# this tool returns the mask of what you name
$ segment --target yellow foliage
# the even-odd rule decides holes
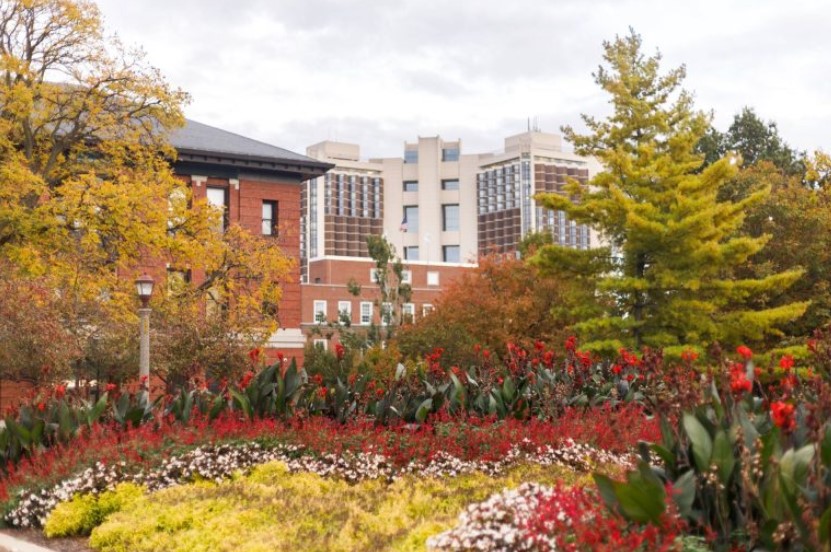
[[[112,491],[107,491],[98,495],[77,495],[70,501],[59,504],[50,514],[44,527],[44,532],[47,537],[63,537],[83,535],[89,535],[92,530],[103,522],[107,516],[140,498],[144,492],[143,488],[131,483],[122,483]]]
[[[576,474],[563,468],[534,465],[520,466],[499,477],[491,477],[478,473],[438,479],[407,476],[389,484],[381,480],[367,480],[354,485],[308,473],[290,474],[285,464],[277,462],[257,467],[250,475],[218,484],[204,482],[176,487],[143,496],[112,515],[91,533],[90,546],[102,551],[238,551],[292,550],[317,551],[424,550],[426,538],[454,526],[459,513],[470,503],[481,501],[501,489],[515,487],[526,481],[573,484],[578,482]]]

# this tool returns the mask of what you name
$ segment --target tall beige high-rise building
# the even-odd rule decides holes
[[[371,290],[374,265],[367,252],[366,235],[385,235],[407,265],[406,275],[413,288],[413,303],[403,306],[413,320],[428,312],[441,289],[478,261],[480,254],[515,252],[522,238],[533,232],[551,232],[554,242],[579,249],[597,246],[597,237],[587,227],[574,224],[564,213],[545,210],[534,202],[536,192],[561,192],[569,177],[585,183],[599,169],[597,163],[564,150],[559,135],[531,131],[505,138],[504,150],[498,153],[466,153],[460,140],[446,141],[439,137],[420,137],[414,142],[404,142],[401,157],[361,160],[359,145],[327,141],[307,147],[308,157],[336,165],[327,174],[309,181],[302,192],[301,227],[301,264],[304,281],[303,322],[308,326],[348,311],[354,325],[363,325],[379,318],[370,301],[357,301],[346,292],[346,282],[353,281]]]
[[[574,224],[564,213],[545,210],[533,200],[538,192],[561,192],[569,177],[585,182],[599,169],[595,162],[563,149],[561,136],[553,134],[530,131],[505,138],[504,152],[498,153],[463,153],[461,141],[445,141],[438,137],[420,137],[416,142],[403,144],[403,157],[361,160],[358,145],[327,141],[306,148],[310,157],[335,164],[335,168],[325,175],[309,182],[303,196],[303,255],[305,264],[324,257],[367,257],[365,238],[367,234],[385,235],[405,260],[430,263],[471,264],[486,252],[513,252],[522,238],[532,232],[550,232],[557,244],[586,249],[597,244],[597,239],[587,227]]]

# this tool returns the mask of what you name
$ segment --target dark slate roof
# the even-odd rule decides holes
[[[314,172],[325,172],[331,165],[285,149],[188,119],[185,126],[171,132],[170,142],[178,151],[181,159],[196,155],[211,159],[244,162],[263,162],[277,165],[303,167],[305,173],[310,169]]]

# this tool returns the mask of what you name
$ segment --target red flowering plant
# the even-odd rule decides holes
[[[831,388],[820,378],[797,378],[794,382],[784,383],[795,363],[791,357],[781,357],[782,381],[764,386],[757,383],[752,350],[747,345],[736,348],[737,358],[723,358],[720,363],[722,369],[710,372],[701,388],[702,394],[694,408],[687,409],[676,421],[662,414],[662,439],[640,448],[643,461],[638,474],[631,474],[626,482],[613,482],[601,476],[597,477],[601,495],[626,515],[623,502],[650,495],[657,478],[672,489],[663,502],[673,502],[695,532],[710,539],[715,548],[823,549],[831,545],[827,528],[831,518],[831,428],[822,403],[831,404]]]

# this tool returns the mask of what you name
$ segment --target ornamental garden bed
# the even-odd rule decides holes
[[[579,350],[571,339],[559,354],[540,344],[529,350],[509,346],[510,357],[467,369],[442,367],[440,350],[416,364],[399,364],[387,374],[346,363],[339,352],[327,369],[309,374],[286,364],[259,368],[212,392],[198,384],[151,404],[116,389],[94,401],[83,401],[58,386],[7,417],[0,441],[7,465],[0,486],[5,525],[29,535],[36,530],[51,539],[80,538],[93,550],[687,550],[747,547],[818,549],[828,543],[831,434],[827,421],[830,408],[825,342],[813,343],[814,357],[799,367],[791,356],[771,359],[764,368],[754,365],[752,352],[742,346],[733,357],[699,361],[694,351],[673,362],[649,352],[639,355],[626,351],[606,361]],[[51,540],[57,546],[79,547],[80,541]]]

